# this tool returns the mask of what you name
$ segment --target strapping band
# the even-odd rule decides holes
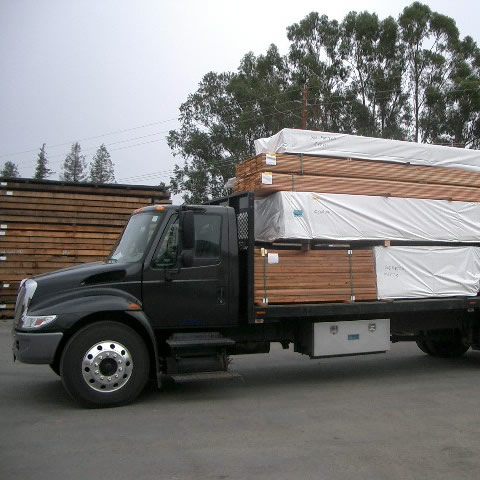
[[[353,250],[349,250],[348,249],[347,254],[349,258],[350,281],[350,286],[351,294],[350,301],[353,302],[355,301],[355,297],[354,292],[355,294],[354,284],[353,263]]]

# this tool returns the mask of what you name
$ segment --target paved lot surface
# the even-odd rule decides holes
[[[478,479],[480,468],[480,352],[470,352],[461,360],[438,360],[424,355],[413,344],[396,344],[388,354],[321,360],[312,360],[276,346],[270,355],[234,357],[234,367],[244,379],[177,385],[162,393],[150,386],[134,405],[121,408],[102,410],[81,410],[67,397],[58,378],[45,366],[13,364],[10,349],[10,324],[0,320],[0,479],[40,480],[105,478],[118,480],[169,479],[277,479],[354,480],[430,479],[441,480]]]

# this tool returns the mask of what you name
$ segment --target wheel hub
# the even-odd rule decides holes
[[[118,365],[116,361],[112,358],[104,358],[100,363],[98,368],[100,372],[100,374],[106,376],[110,376],[116,373],[118,368]]]
[[[100,392],[113,392],[123,387],[129,381],[133,368],[133,364],[131,356],[126,347],[115,341],[106,340],[93,345],[85,354],[82,363],[82,374],[85,381],[90,388]]]

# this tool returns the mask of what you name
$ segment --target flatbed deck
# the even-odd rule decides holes
[[[473,297],[460,297],[417,299],[386,301],[342,303],[302,304],[271,305],[254,308],[256,323],[275,321],[286,318],[296,318],[349,317],[356,317],[366,315],[388,315],[397,314],[442,311],[470,311],[480,307],[480,296]]]

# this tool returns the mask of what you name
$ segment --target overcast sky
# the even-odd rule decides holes
[[[249,51],[262,54],[274,42],[283,54],[287,53],[286,27],[315,11],[340,21],[350,10],[375,12],[382,18],[391,15],[395,17],[412,1],[367,0],[363,1],[259,0],[202,0],[0,0],[0,168],[6,160],[15,161],[23,178],[33,174],[39,148],[45,141],[50,165],[57,173],[49,178],[57,179],[64,159],[74,141],[79,140],[89,162],[101,143],[105,143],[114,161],[116,178],[119,183],[157,184],[161,181],[168,183],[171,170],[175,162],[165,141],[167,130],[177,127],[178,107],[195,89],[205,72],[236,70],[242,56]],[[424,0],[434,10],[455,18],[462,37],[469,35],[480,44],[478,29],[480,3],[472,0]]]

